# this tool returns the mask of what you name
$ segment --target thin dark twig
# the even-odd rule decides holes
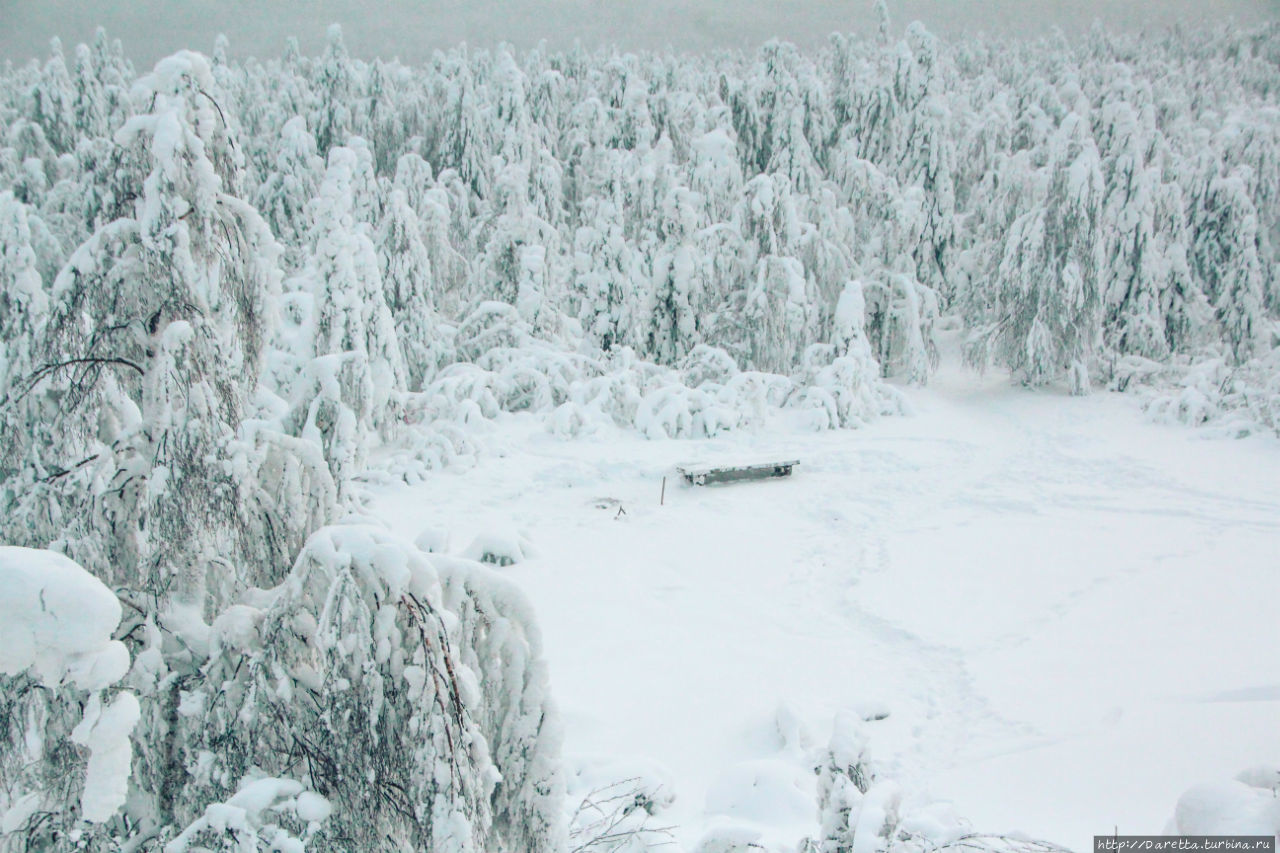
[[[69,474],[83,467],[98,458],[99,454],[94,454],[81,460],[68,468],[57,471],[42,478],[42,482],[51,482]]]
[[[236,147],[235,141],[230,132],[230,127],[220,106],[217,101],[202,88],[199,88],[197,91],[211,102],[217,111],[222,122],[224,128],[227,132],[227,138],[232,148]]]
[[[44,379],[55,372],[70,367],[87,366],[115,365],[130,368],[140,376],[146,376],[143,368],[134,362],[119,357],[81,357],[44,365],[33,372],[28,380],[26,390],[22,396],[29,393]]]

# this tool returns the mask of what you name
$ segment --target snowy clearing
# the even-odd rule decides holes
[[[1280,659],[1273,642],[1280,527],[1280,448],[1274,440],[1206,441],[1194,431],[1145,423],[1131,400],[1107,393],[1076,400],[945,370],[931,389],[909,392],[915,416],[883,419],[864,430],[805,435],[785,427],[698,441],[648,441],[626,434],[564,443],[547,434],[540,419],[511,415],[487,439],[495,450],[468,472],[446,472],[414,487],[378,488],[372,510],[402,534],[446,530],[457,548],[479,535],[527,537],[537,555],[503,570],[531,595],[544,633],[554,692],[565,718],[567,767],[593,779],[659,778],[676,796],[655,823],[675,825],[678,841],[692,848],[709,828],[742,824],[775,842],[794,842],[813,826],[813,780],[806,747],[825,744],[837,711],[889,717],[868,724],[875,765],[908,790],[948,800],[982,832],[1020,832],[1085,850],[1095,832],[1161,832],[1181,792],[1197,782],[1229,778],[1247,766],[1280,758]],[[792,478],[690,489],[673,473],[676,463],[758,457],[803,460]]]

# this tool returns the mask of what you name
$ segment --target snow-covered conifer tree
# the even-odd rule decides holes
[[[1262,344],[1267,323],[1265,281],[1258,249],[1258,213],[1246,191],[1246,178],[1241,168],[1227,175],[1210,178],[1193,208],[1191,227],[1194,235],[1190,255],[1191,270],[1201,282],[1222,331],[1222,339],[1236,362],[1242,362],[1257,351]]]
[[[50,44],[51,55],[43,67],[39,80],[29,95],[29,117],[41,128],[45,137],[57,153],[63,153],[74,149],[76,136],[75,111],[75,89],[68,71],[60,39],[55,37]]]
[[[637,278],[633,252],[624,239],[620,213],[611,201],[591,199],[584,207],[582,217],[585,223],[576,230],[574,244],[574,285],[579,301],[578,317],[584,330],[601,350],[608,352],[616,347],[634,344],[639,310],[638,297],[643,283]]]
[[[723,128],[716,128],[694,140],[692,144],[693,161],[690,179],[690,188],[699,194],[706,207],[707,220],[711,222],[729,222],[742,191],[744,180],[735,142],[730,131]]]
[[[981,363],[992,353],[1030,385],[1042,385],[1067,372],[1072,393],[1083,394],[1089,390],[1089,362],[1097,355],[1101,336],[1101,297],[1099,282],[1103,246],[1098,232],[1103,186],[1098,155],[1086,120],[1076,111],[1068,115],[1052,141],[1049,163],[1039,172],[1040,202],[1015,220],[996,270],[993,323],[971,337],[971,356]]]
[[[813,303],[802,263],[797,258],[767,254],[756,262],[756,280],[749,285],[741,311],[743,325],[747,335],[745,350],[746,361],[753,369],[777,373],[787,373],[797,364],[797,355],[809,341],[810,311]]]
[[[515,306],[524,320],[545,331],[553,330],[558,325],[555,304],[548,299],[551,288],[557,284],[557,276],[552,272],[559,263],[559,240],[555,228],[539,216],[529,201],[529,174],[526,164],[513,164],[505,167],[496,175],[494,183],[495,204],[500,212],[494,221],[483,251],[483,257],[473,273],[472,291],[479,299],[496,298]]]
[[[404,364],[369,225],[356,218],[356,183],[360,161],[355,151],[345,147],[332,148],[324,181],[311,205],[315,259],[308,271],[313,297],[313,360],[303,366],[305,392],[296,401],[299,418],[305,422],[304,437],[313,436],[320,443],[339,487],[344,488],[363,464],[368,443],[376,433],[386,435],[396,422],[396,395],[406,387]]]
[[[642,351],[660,364],[674,364],[699,342],[699,320],[698,307],[701,303],[702,289],[701,269],[693,238],[700,225],[699,219],[700,199],[686,187],[676,187],[668,194],[661,222],[662,243],[653,257],[652,282],[647,310],[648,317]]]
[[[454,242],[455,220],[453,208],[453,196],[433,179],[430,165],[420,156],[411,152],[403,155],[398,162],[391,192],[399,191],[404,193],[409,206],[417,215],[421,229],[421,238],[433,276],[432,298],[438,309],[443,310],[446,305],[457,310],[464,299],[469,272],[467,261]],[[466,220],[459,216],[456,223],[459,231],[466,229]]]
[[[76,49],[74,76],[74,95],[73,110],[77,141],[85,137],[94,138],[105,136],[109,131],[107,107],[102,83],[95,70],[91,51],[85,44],[79,44]]]
[[[304,118],[296,116],[286,122],[281,132],[273,170],[256,190],[255,203],[284,248],[283,258],[286,268],[295,270],[303,266],[305,238],[310,232],[312,224],[308,218],[308,203],[315,197],[323,171],[323,162],[317,154],[314,138],[308,130]]]
[[[451,73],[448,79],[448,101],[444,115],[445,124],[440,145],[440,167],[456,170],[465,184],[480,198],[488,198],[491,173],[489,161],[492,151],[491,132],[480,98],[468,58],[465,53],[459,55],[455,52],[450,58]]]
[[[419,219],[403,190],[393,190],[388,201],[386,214],[379,230],[378,247],[384,289],[400,346],[409,390],[419,390],[445,359],[445,347],[440,335],[436,313],[436,282]]]
[[[1160,358],[1168,352],[1164,318],[1160,314],[1164,282],[1158,278],[1164,269],[1155,255],[1155,196],[1158,173],[1147,166],[1136,116],[1126,101],[1121,100],[1102,108],[1106,148],[1103,165],[1106,194],[1103,207],[1105,265],[1101,271],[1104,289],[1105,323],[1110,348],[1121,354],[1131,353],[1151,358]]]
[[[48,297],[38,269],[28,217],[28,209],[9,192],[0,193],[0,289],[0,353],[0,399],[10,400],[24,393],[23,383],[33,371],[43,324],[48,321],[49,304]]]
[[[314,84],[316,102],[310,124],[314,129],[318,151],[325,158],[332,147],[345,144],[348,136],[352,130],[352,115],[353,97],[357,84],[353,63],[345,46],[340,25],[334,24],[329,27],[325,52],[316,65]]]

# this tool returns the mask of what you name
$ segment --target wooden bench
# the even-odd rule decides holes
[[[794,467],[799,464],[799,460],[789,460],[746,465],[706,466],[678,466],[677,470],[690,485],[702,485],[790,476]]]

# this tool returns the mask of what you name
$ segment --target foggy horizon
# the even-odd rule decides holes
[[[505,42],[521,50],[545,43],[551,49],[566,49],[579,42],[589,49],[705,51],[723,48],[751,50],[776,37],[807,49],[823,42],[832,32],[870,33],[876,25],[871,0],[752,2],[701,4],[664,0],[650,3],[565,0],[559,2],[469,3],[457,0],[423,3],[395,0],[372,11],[351,0],[257,4],[252,15],[233,0],[148,0],[106,7],[86,0],[59,0],[43,3],[0,0],[0,18],[9,23],[0,34],[0,59],[20,64],[47,57],[51,38],[58,37],[66,47],[91,40],[98,26],[123,44],[126,53],[140,69],[183,47],[209,53],[218,34],[227,35],[232,56],[266,58],[282,54],[287,39],[296,36],[304,53],[319,53],[329,25],[340,24],[352,55],[421,63],[435,50],[464,43],[481,49]],[[1069,38],[1085,32],[1096,20],[1114,31],[1162,30],[1180,23],[1188,27],[1217,26],[1230,21],[1241,27],[1257,26],[1280,17],[1280,0],[1225,0],[1218,2],[1125,3],[1110,1],[1028,4],[1014,0],[937,2],[926,0],[890,0],[889,9],[895,33],[916,19],[940,36],[980,33],[1017,38],[1038,38],[1060,31]]]

